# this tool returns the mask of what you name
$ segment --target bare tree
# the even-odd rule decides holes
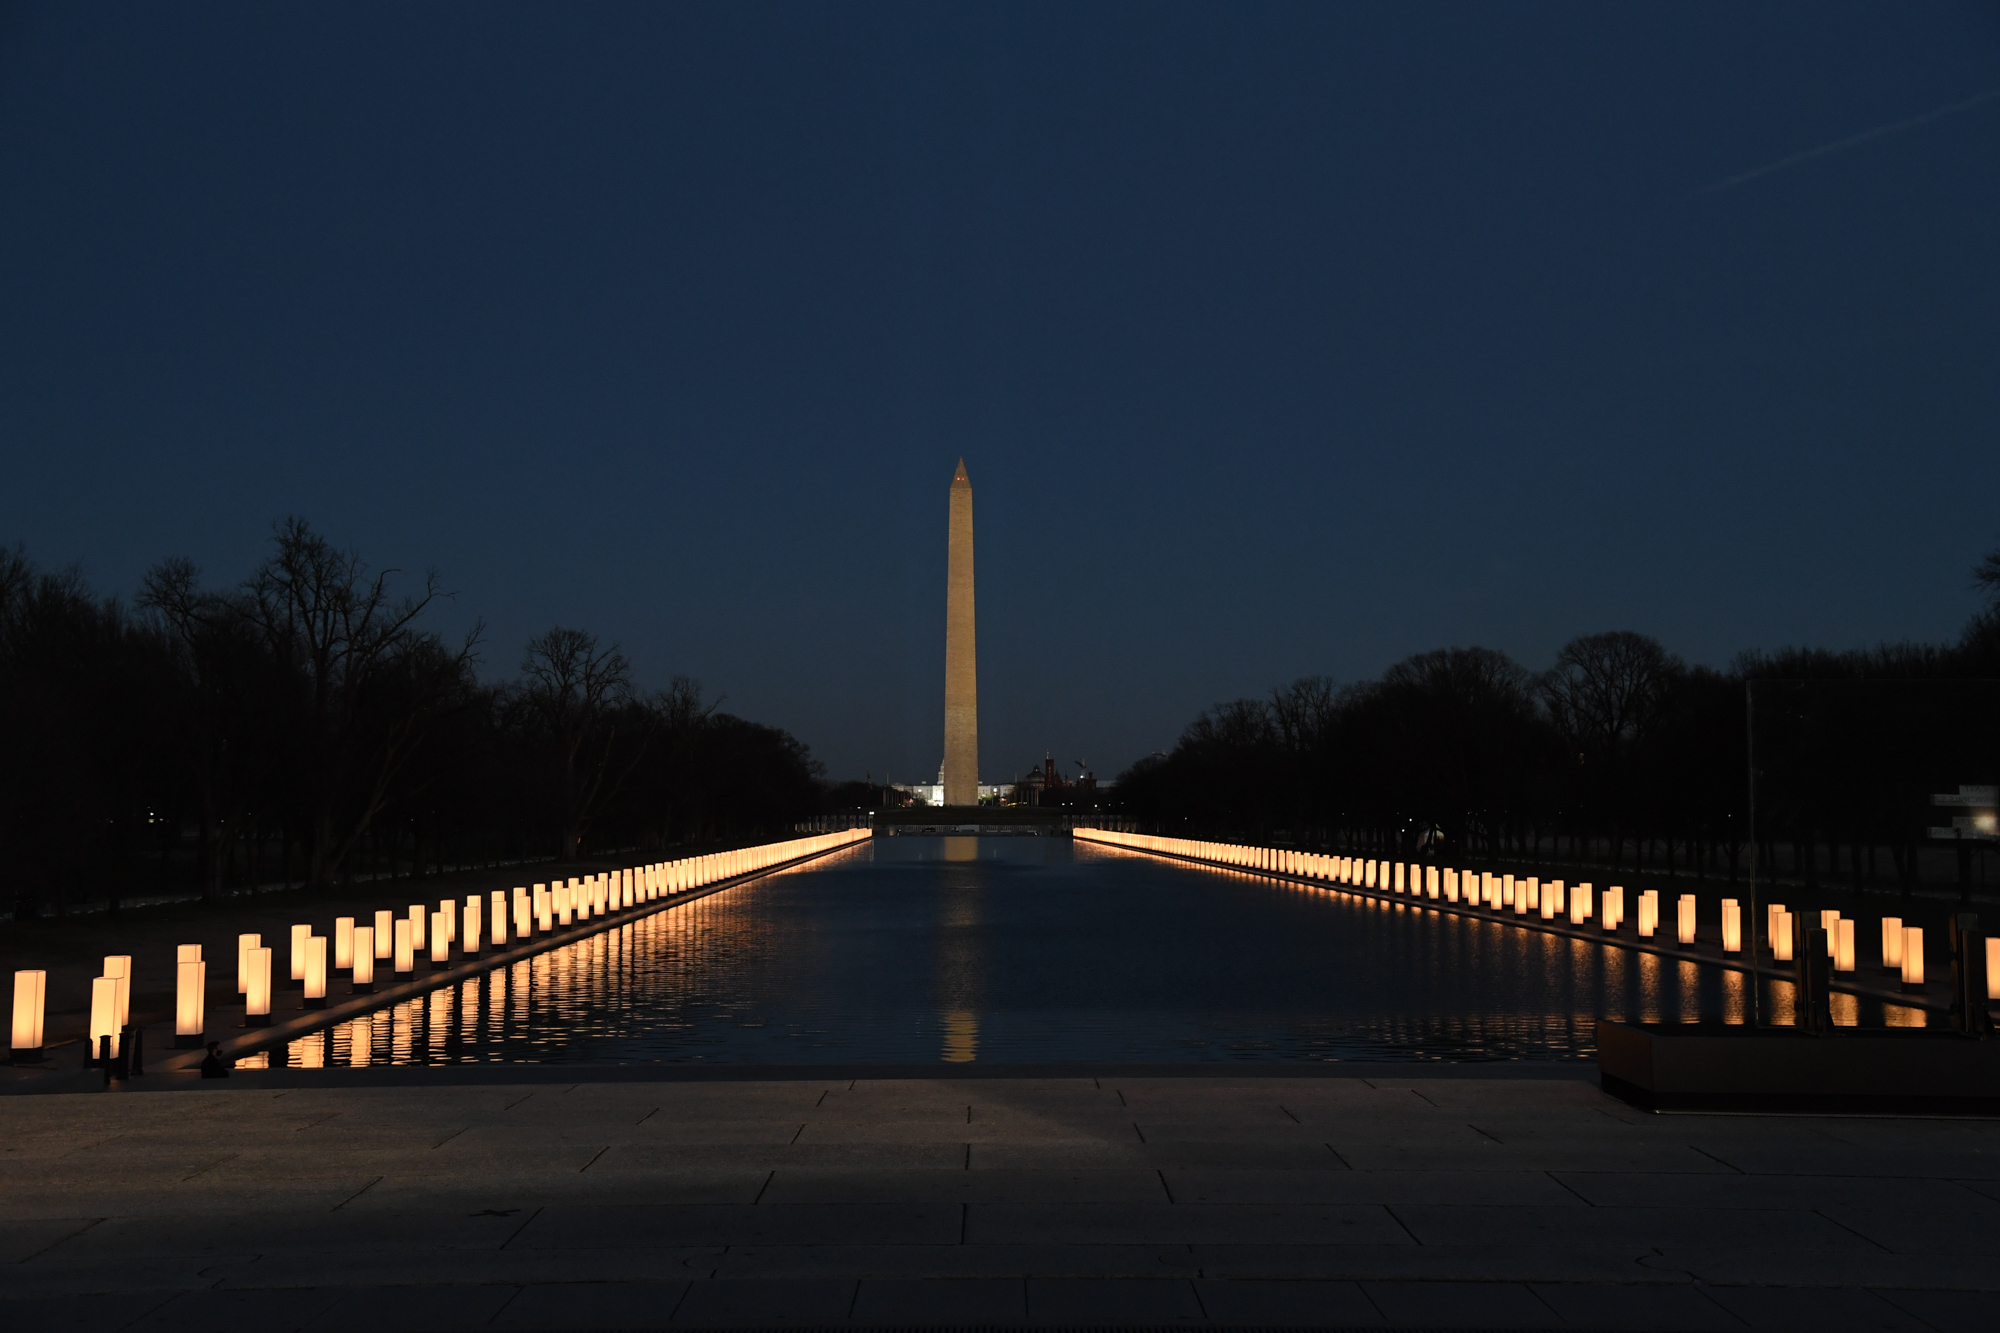
[[[629,664],[615,645],[601,647],[595,636],[583,630],[555,627],[528,643],[522,664],[525,681],[519,696],[542,739],[553,749],[563,856],[574,859],[590,824],[615,797],[644,750],[644,730],[635,716]]]
[[[1975,584],[1983,589],[1996,608],[2000,608],[2000,547],[1987,554],[1981,563],[1974,568],[1973,573]]]
[[[1558,730],[1598,762],[1616,763],[1657,718],[1682,667],[1655,639],[1628,631],[1617,631],[1576,638],[1564,646],[1551,670],[1539,681],[1542,697]]]
[[[422,721],[465,683],[481,631],[476,626],[454,652],[417,628],[417,620],[442,594],[437,574],[429,573],[417,594],[394,599],[389,586],[394,569],[371,573],[356,554],[337,550],[299,518],[290,518],[277,526],[275,551],[244,586],[241,612],[260,630],[273,653],[296,673],[299,753],[308,823],[308,885],[328,885],[384,803],[393,780],[420,737]]]
[[[220,895],[234,840],[246,823],[246,804],[253,792],[270,800],[275,776],[264,761],[274,748],[286,682],[282,665],[272,658],[239,599],[200,587],[200,570],[186,558],[169,558],[147,572],[136,605],[155,614],[165,635],[184,699],[174,720],[178,754],[192,794],[197,826],[196,874],[205,901],[215,901]]]
[[[1286,747],[1295,752],[1308,753],[1323,747],[1337,722],[1340,687],[1328,676],[1305,676],[1272,691],[1269,710],[1271,719]]]
[[[1631,757],[1634,748],[1647,739],[1665,712],[1685,667],[1654,639],[1629,631],[1617,631],[1575,638],[1559,652],[1554,666],[1537,682],[1552,724],[1589,777],[1583,786],[1588,802],[1606,815],[1614,865],[1621,862],[1626,833],[1633,826]]]

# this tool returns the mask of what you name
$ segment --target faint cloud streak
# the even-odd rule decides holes
[[[1711,194],[1785,170],[1797,165],[1900,133],[1977,106],[2000,96],[2000,88],[1986,90],[1961,101],[1918,115],[1879,126],[1843,139],[1812,148],[1694,190],[1694,196]]]

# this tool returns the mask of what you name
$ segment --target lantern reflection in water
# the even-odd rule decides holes
[[[1722,978],[1724,994],[1724,1022],[1730,1024],[1742,1024],[1748,1021],[1749,1011],[1749,978],[1745,973],[1731,969],[1723,972]]]
[[[1661,1021],[1659,1000],[1664,962],[1657,954],[1641,953],[1637,960],[1640,982],[1640,1000],[1641,1006],[1639,1016],[1641,1022],[1654,1023]]]

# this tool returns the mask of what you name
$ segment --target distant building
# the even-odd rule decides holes
[[[938,781],[926,784],[891,784],[892,790],[906,794],[914,804],[942,807],[945,803],[945,774],[941,764]],[[978,783],[977,788],[979,803],[1012,804],[1015,788],[1012,784],[990,784]]]
[[[1042,765],[1030,771],[1014,784],[1015,803],[1028,806],[1058,805],[1067,806],[1094,805],[1101,787],[1093,772],[1079,761],[1079,773],[1073,781],[1065,779],[1050,756],[1046,755]]]

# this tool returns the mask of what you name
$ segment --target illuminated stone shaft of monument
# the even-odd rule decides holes
[[[949,511],[945,736],[942,797],[945,806],[969,806],[978,804],[978,767],[972,489],[962,458],[951,484]]]

